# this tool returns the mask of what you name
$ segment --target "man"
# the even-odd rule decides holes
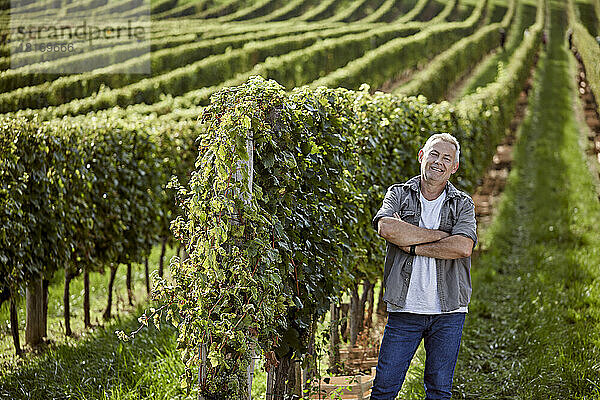
[[[373,226],[387,242],[387,247],[384,272],[385,300],[389,314],[381,346],[371,400],[390,400],[395,398],[401,387],[411,360],[421,340],[424,339],[426,355],[424,382],[427,399],[450,399],[454,370],[458,355],[464,321],[471,295],[470,256],[477,240],[474,204],[470,196],[454,187],[448,180],[458,170],[460,149],[458,141],[449,133],[433,134],[418,153],[421,173],[404,183],[392,185],[387,191],[382,206],[373,219]]]

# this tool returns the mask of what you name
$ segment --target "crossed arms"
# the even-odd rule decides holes
[[[378,220],[378,234],[388,241],[397,245],[402,250],[409,253],[411,245],[416,245],[415,250],[416,255],[442,259],[453,259],[469,257],[473,249],[474,241],[466,236],[458,235],[451,235],[445,231],[422,228],[411,224],[401,220],[397,213],[392,217],[383,217]]]

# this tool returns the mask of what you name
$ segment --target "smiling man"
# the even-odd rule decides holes
[[[383,282],[385,289],[384,299],[387,304],[388,319],[381,345],[371,400],[391,400],[396,398],[419,343],[423,338],[426,354],[424,382],[427,399],[450,399],[454,370],[458,356],[463,326],[471,295],[470,256],[477,240],[474,204],[470,196],[454,187],[448,180],[459,168],[460,145],[454,137],[445,132],[430,137],[418,154],[421,170],[420,174],[401,184],[394,184],[387,191],[382,206],[373,219],[373,226],[387,242]]]

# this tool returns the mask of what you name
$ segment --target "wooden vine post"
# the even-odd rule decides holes
[[[266,391],[266,400],[274,400],[274,393],[273,395],[275,379],[274,372],[274,368],[272,365],[267,374]]]
[[[246,162],[240,161],[236,169],[236,181],[242,181],[242,171],[244,167],[247,168],[248,176],[248,197],[246,198],[241,194],[239,194],[242,199],[247,205],[250,203],[252,196],[253,172],[254,168],[253,158],[254,152],[254,144],[252,134],[252,132],[249,132],[246,142],[246,148],[248,156],[248,161]],[[255,346],[252,346],[251,362],[248,367],[247,375],[248,385],[248,399],[251,399],[252,382],[254,373],[256,354]],[[241,225],[241,219],[238,212],[238,219],[233,222]]]
[[[236,167],[235,177],[236,181],[241,181],[243,177],[242,169],[246,168],[248,173],[248,195],[247,197],[240,193],[236,193],[237,196],[240,196],[244,203],[248,205],[252,198],[253,171],[254,169],[253,157],[254,153],[254,144],[251,132],[247,135],[246,148],[248,156],[248,161],[239,161]],[[200,343],[199,348],[199,355],[200,363],[198,375],[199,394],[198,397],[199,400],[205,400],[201,393],[201,389],[204,385],[206,380],[206,363],[208,356],[207,348],[205,343]],[[255,366],[256,352],[255,347],[252,346],[251,362],[250,363],[247,370],[247,381],[248,399],[251,399],[252,382],[253,380]],[[241,224],[240,212],[236,212],[236,218],[231,218],[232,224]]]
[[[206,344],[200,342],[199,349],[199,355],[200,363],[198,377],[198,383],[199,389],[198,400],[205,400],[204,396],[202,395],[201,388],[204,386],[206,378],[206,369],[207,353]]]
[[[339,373],[340,359],[340,350],[339,327],[339,317],[340,311],[335,301],[331,301],[330,306],[330,312],[331,316],[330,321],[330,351],[329,353],[330,367],[334,375]]]

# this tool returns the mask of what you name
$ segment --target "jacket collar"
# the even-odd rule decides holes
[[[418,194],[420,190],[420,174],[409,179],[405,184],[407,186]],[[448,181],[445,188],[446,192],[446,198],[456,197],[460,195],[459,190],[449,181]]]

